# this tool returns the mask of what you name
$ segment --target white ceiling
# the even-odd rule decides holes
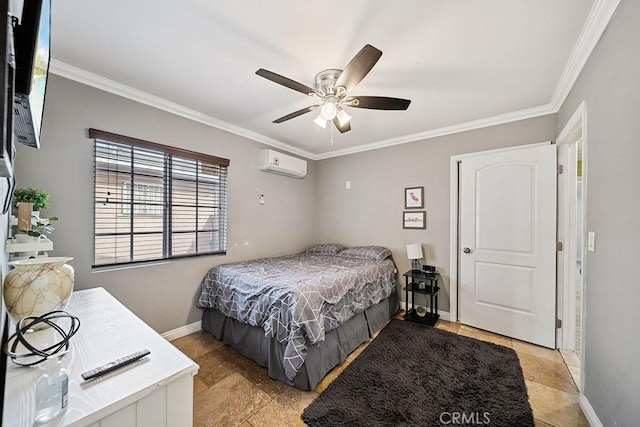
[[[75,74],[89,72],[201,114],[214,125],[283,147],[293,146],[296,152],[319,158],[338,152],[356,151],[362,146],[383,145],[395,141],[407,141],[442,129],[519,111],[543,111],[550,104],[595,0],[506,0],[460,1],[443,0],[347,1],[327,0],[315,3],[289,0],[261,0],[225,1],[195,0],[172,1],[114,0],[108,1],[60,0],[52,2],[52,70],[73,69]],[[378,64],[350,94],[407,98],[413,100],[407,111],[381,111],[350,108],[352,130],[344,135],[334,131],[334,146],[330,145],[330,132],[312,123],[316,113],[310,113],[278,125],[271,120],[313,104],[314,99],[254,75],[257,68],[265,68],[312,87],[315,73],[328,68],[343,68],[367,42],[384,52]]]

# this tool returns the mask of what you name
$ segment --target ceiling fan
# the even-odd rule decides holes
[[[315,76],[315,89],[283,76],[262,68],[256,71],[257,75],[316,99],[318,103],[286,115],[273,121],[273,123],[281,123],[315,110],[320,109],[320,113],[314,122],[325,129],[327,121],[332,121],[338,130],[342,133],[351,130],[350,122],[351,116],[345,111],[344,107],[350,107],[383,110],[406,110],[411,101],[406,99],[374,96],[349,96],[349,92],[366,76],[381,57],[382,52],[368,43],[356,54],[343,70],[337,69],[329,69],[322,71]]]

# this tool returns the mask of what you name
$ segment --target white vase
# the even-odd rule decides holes
[[[73,259],[69,257],[45,257],[8,262],[14,269],[9,272],[4,281],[3,290],[4,300],[9,314],[16,323],[26,316],[39,316],[45,313],[56,310],[65,310],[73,290],[74,278],[74,270],[67,262]]]

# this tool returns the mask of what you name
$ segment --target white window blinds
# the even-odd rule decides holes
[[[93,268],[202,255],[226,254],[227,197],[227,168],[230,160],[175,148],[101,131],[90,129],[89,136],[95,140],[94,159],[94,243]]]

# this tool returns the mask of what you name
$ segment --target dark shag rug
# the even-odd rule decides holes
[[[346,426],[479,426],[535,426],[522,371],[514,349],[504,347],[417,324],[393,319],[373,341],[319,397],[304,410],[302,418],[307,425],[315,427]]]

